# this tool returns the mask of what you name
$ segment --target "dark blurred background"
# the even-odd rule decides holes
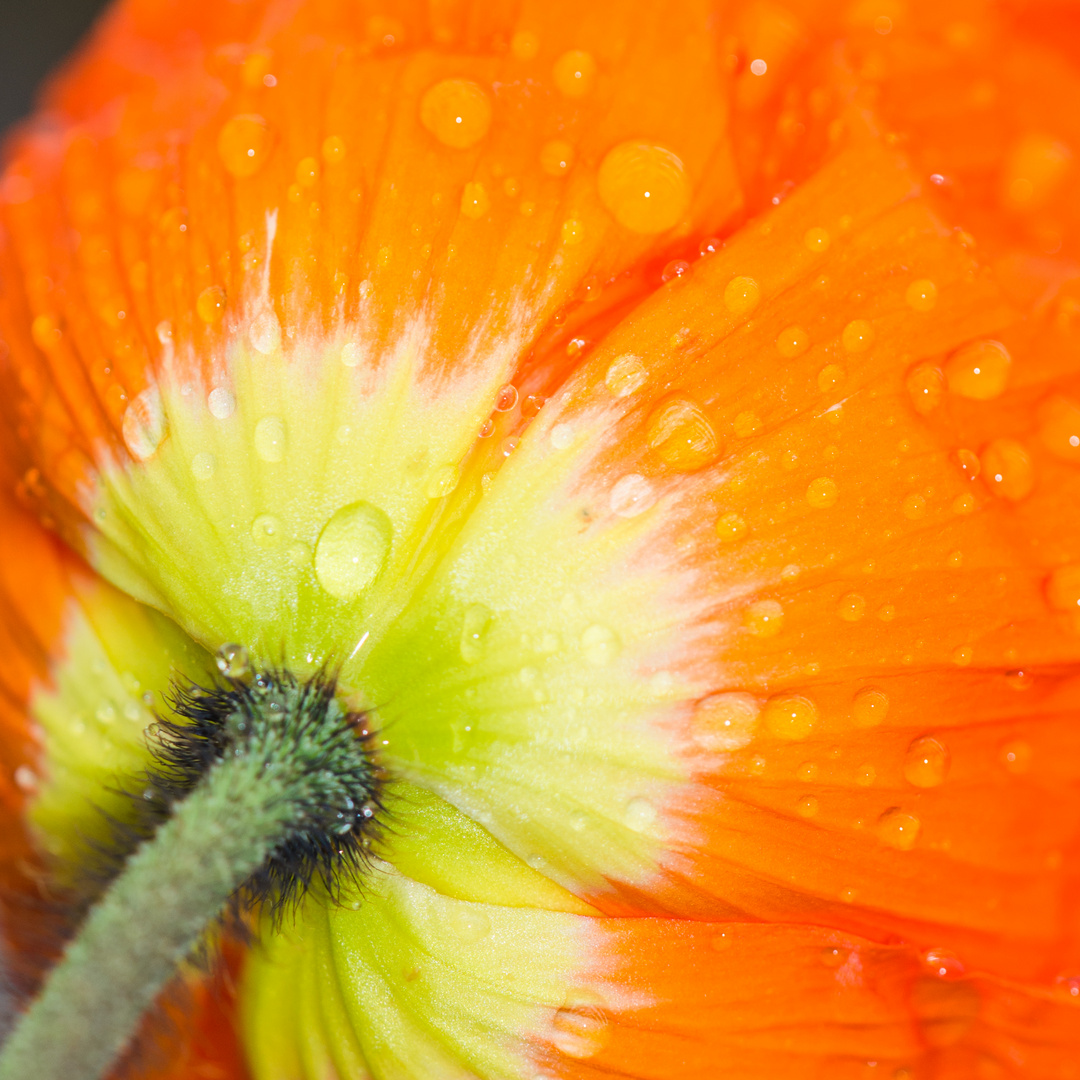
[[[105,6],[104,0],[0,0],[0,131],[31,111],[39,83],[72,48],[91,25],[95,17]]]

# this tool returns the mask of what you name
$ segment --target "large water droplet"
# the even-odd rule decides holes
[[[356,502],[338,510],[325,525],[317,541],[315,553],[315,569],[318,580],[327,593],[340,600],[347,601],[356,598],[375,580],[385,564],[392,538],[392,526],[385,512],[367,502]]]
[[[599,667],[607,665],[617,656],[620,649],[620,644],[616,635],[610,628],[600,624],[594,624],[585,630],[581,638],[581,645],[582,655],[589,664]]]
[[[485,636],[492,617],[491,611],[482,603],[474,603],[465,608],[460,641],[460,654],[465,662],[471,664],[478,662],[483,656],[485,649]]]
[[[219,671],[226,677],[236,679],[246,676],[250,671],[250,659],[248,650],[241,644],[229,642],[222,645],[215,654],[215,662]]]
[[[950,391],[960,396],[974,400],[990,400],[999,396],[1005,389],[1011,366],[1011,357],[1005,346],[999,342],[991,340],[980,340],[965,345],[952,354],[945,365],[945,375]]]
[[[838,485],[831,478],[819,477],[809,484],[806,491],[806,501],[812,507],[818,509],[830,508],[836,503],[839,493]]]
[[[649,445],[668,466],[678,471],[690,472],[711,464],[720,456],[720,443],[714,426],[699,404],[682,394],[671,394],[661,400],[646,419],[646,436]]]
[[[220,130],[217,142],[218,154],[227,172],[238,179],[252,176],[261,169],[269,157],[273,144],[273,132],[266,120],[258,114],[240,114],[229,119]]]
[[[903,775],[908,782],[917,787],[930,788],[938,786],[944,782],[948,772],[950,761],[948,752],[945,746],[934,738],[927,736],[913,742],[906,753],[903,766]]]
[[[129,404],[124,414],[122,424],[122,435],[129,452],[139,461],[146,461],[155,454],[167,432],[167,421],[157,387],[148,387],[135,397]]]
[[[634,233],[650,235],[666,231],[680,222],[689,207],[691,188],[683,163],[674,153],[661,146],[642,141],[628,141],[616,146],[605,156],[597,175],[598,192],[602,203],[620,225]]]
[[[277,463],[283,459],[285,451],[285,427],[284,422],[281,418],[274,416],[268,416],[261,419],[256,425],[254,432],[254,444],[258,457],[266,463]]]
[[[552,1042],[557,1049],[571,1058],[584,1059],[594,1056],[605,1046],[610,1037],[610,1023],[605,1002],[597,994],[584,990],[575,990],[568,996],[563,1006],[556,1011],[552,1019]]]
[[[695,707],[691,722],[694,741],[710,752],[724,752],[736,750],[750,744],[761,709],[757,700],[751,694],[739,692],[729,692],[711,695],[701,700]]]
[[[462,78],[450,78],[435,84],[423,96],[420,107],[420,122],[441,144],[454,149],[466,149],[478,143],[488,133],[492,118],[492,107],[488,94],[476,83]]]
[[[644,477],[638,474],[628,474],[614,484],[609,495],[609,504],[612,512],[621,517],[632,518],[644,513],[655,503],[656,497],[653,487]]]

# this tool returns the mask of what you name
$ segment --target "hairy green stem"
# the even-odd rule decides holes
[[[354,806],[347,783],[365,775],[366,760],[331,697],[307,694],[295,685],[247,694],[224,728],[232,724],[233,735],[188,796],[177,802],[169,819],[129,857],[121,873],[95,907],[0,1052],[0,1080],[98,1080],[130,1042],[143,1014],[236,892],[284,843],[312,834],[312,819],[327,807]],[[362,803],[370,791],[358,790],[354,792]],[[339,824],[335,831],[346,835],[351,826]]]

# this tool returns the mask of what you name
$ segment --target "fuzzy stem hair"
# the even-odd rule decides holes
[[[354,870],[363,851],[359,838],[377,800],[376,776],[354,718],[343,713],[334,700],[332,683],[322,678],[302,685],[287,675],[258,675],[252,684],[233,682],[226,689],[184,691],[177,700],[189,723],[171,724],[161,740],[161,770],[151,777],[169,805],[158,828],[131,855],[89,915],[0,1052],[0,1080],[99,1080],[127,1047],[143,1015],[212,925],[238,896],[278,902],[298,896],[318,873],[329,883],[336,861]]]

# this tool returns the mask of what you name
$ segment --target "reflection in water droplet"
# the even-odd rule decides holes
[[[465,184],[462,190],[460,205],[461,212],[464,217],[474,220],[478,220],[487,214],[491,206],[490,198],[484,184],[479,181],[470,181]]]
[[[315,555],[315,569],[318,580],[327,593],[340,600],[352,600],[362,593],[376,578],[385,564],[392,538],[392,527],[386,513],[367,502],[357,502],[339,509],[327,523],[317,541]]]
[[[1005,389],[1011,366],[1011,357],[1007,349],[999,342],[991,340],[980,340],[968,344],[955,351],[946,362],[944,371],[950,392],[972,400],[990,400],[999,396]]]
[[[739,692],[729,692],[710,695],[697,703],[691,721],[693,739],[706,750],[720,752],[736,750],[750,744],[761,709],[757,700],[751,694]]]
[[[235,409],[235,398],[230,391],[222,387],[218,387],[211,390],[207,399],[207,406],[212,416],[220,420],[225,420],[232,416]]]
[[[485,635],[492,617],[492,612],[482,603],[475,603],[467,606],[464,613],[459,647],[462,658],[468,664],[477,663],[482,657],[485,650]]]
[[[830,364],[822,368],[817,377],[817,383],[819,390],[823,393],[827,393],[842,383],[846,376],[846,372],[842,366],[835,364]]]
[[[918,739],[911,744],[905,756],[903,767],[903,775],[908,782],[917,787],[924,788],[936,787],[943,783],[948,773],[950,762],[948,751],[944,745],[930,736]]]
[[[633,518],[645,512],[655,503],[656,497],[651,484],[639,474],[628,474],[614,484],[609,495],[609,504],[613,513],[623,518]]]
[[[889,707],[889,700],[887,695],[879,689],[869,687],[858,691],[854,697],[852,707],[853,716],[856,726],[863,728],[873,727],[882,723],[887,715]]]
[[[281,546],[285,538],[283,524],[277,517],[271,514],[263,514],[258,516],[253,520],[250,530],[251,536],[258,547],[265,549],[274,549]]]
[[[815,725],[818,717],[817,708],[811,700],[799,694],[782,694],[771,698],[766,702],[762,715],[763,722],[771,734],[780,739],[797,741],[807,738]]]
[[[620,644],[616,635],[610,628],[600,624],[594,624],[586,629],[582,635],[581,642],[582,655],[588,663],[594,666],[605,666],[615,658],[620,650]]]
[[[219,286],[213,285],[202,290],[196,300],[196,312],[201,321],[209,325],[217,324],[223,316],[226,304],[226,294],[224,289]]]
[[[217,651],[215,655],[215,663],[220,673],[226,677],[235,679],[245,677],[250,671],[250,659],[248,651],[245,646],[237,643],[224,643]]]
[[[285,451],[285,425],[281,418],[274,416],[268,416],[261,419],[256,425],[254,432],[254,444],[258,457],[263,461],[269,463],[277,463],[283,459]]]
[[[123,417],[122,430],[124,441],[130,453],[139,461],[145,461],[154,455],[164,438],[168,427],[159,392],[156,387],[147,387],[128,404]]]
[[[689,472],[713,463],[720,456],[720,444],[714,426],[699,404],[682,394],[671,394],[661,400],[650,413],[646,421],[646,436],[649,445],[668,466],[677,471]]]
[[[494,407],[495,411],[500,412],[506,412],[512,410],[517,405],[519,397],[518,390],[511,384],[506,384],[500,388],[496,396]]]
[[[646,832],[655,824],[658,814],[655,806],[644,797],[634,797],[627,803],[624,814],[624,823],[631,830],[637,832]]]
[[[640,389],[647,382],[648,375],[643,361],[633,354],[626,353],[619,356],[610,364],[605,377],[605,384],[610,392],[617,398],[624,398]]]
[[[595,1056],[606,1044],[610,1037],[610,1023],[605,1002],[596,994],[586,990],[576,990],[568,996],[563,1006],[556,1011],[552,1019],[552,1044],[569,1058],[584,1059]]]
[[[648,235],[664,232],[679,223],[688,209],[691,195],[691,186],[682,162],[674,153],[664,147],[643,141],[629,141],[617,145],[607,153],[597,173],[597,186],[601,202],[621,226],[634,233]]]
[[[878,838],[885,845],[900,851],[909,851],[915,846],[922,824],[916,816],[897,807],[893,807],[883,813],[879,819],[877,827]]]
[[[488,132],[492,118],[492,107],[487,93],[476,83],[466,79],[452,78],[437,83],[426,91],[421,101],[420,116],[422,125],[443,145],[455,149],[466,149],[478,143]]]

